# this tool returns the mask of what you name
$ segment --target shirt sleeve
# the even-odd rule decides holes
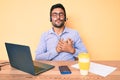
[[[78,54],[83,52],[87,53],[87,50],[82,41],[80,37],[78,32],[77,31],[75,38],[74,49],[75,47],[75,53],[73,55],[74,57],[78,57]]]
[[[45,32],[41,37],[40,41],[38,45],[38,47],[36,51],[35,61],[36,60],[50,60],[59,54],[57,52],[56,49],[57,48],[52,49],[49,51],[47,51],[46,43],[45,38]]]

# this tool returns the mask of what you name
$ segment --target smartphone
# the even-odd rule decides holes
[[[71,74],[71,71],[68,66],[64,65],[66,66],[59,66],[59,70],[61,74]]]

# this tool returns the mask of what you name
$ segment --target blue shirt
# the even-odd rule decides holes
[[[58,35],[52,30],[54,29],[52,29],[47,32],[43,33],[41,37],[40,42],[36,51],[36,55],[35,59],[38,60],[65,60],[63,61],[68,60],[74,60],[74,58],[78,56],[79,53],[83,52],[87,52],[87,51],[80,37],[78,32],[69,28],[65,27],[64,31],[60,34],[62,35]],[[59,40],[62,39],[67,40],[69,37],[73,42],[73,46],[75,49],[75,53],[73,54],[66,52],[62,52],[58,54],[56,50],[56,46],[57,46]]]

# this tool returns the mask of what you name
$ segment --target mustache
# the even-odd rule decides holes
[[[56,21],[61,20],[59,21],[64,21],[64,19],[61,19],[59,18],[54,21]]]

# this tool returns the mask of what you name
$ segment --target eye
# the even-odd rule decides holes
[[[52,16],[55,17],[57,16],[57,13],[52,13]]]
[[[64,13],[59,13],[59,16],[62,16],[60,17],[64,16]]]
[[[60,17],[64,17],[64,13],[52,13],[52,16],[55,17],[59,16]]]

